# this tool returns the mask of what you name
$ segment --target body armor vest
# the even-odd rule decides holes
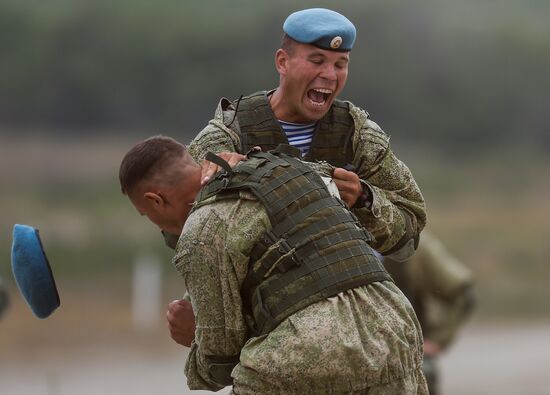
[[[219,173],[200,193],[197,204],[214,195],[216,199],[237,198],[242,190],[249,190],[262,202],[268,214],[272,227],[251,250],[249,269],[241,290],[245,313],[253,335],[261,335],[269,332],[288,316],[313,303],[335,295],[340,292],[377,281],[392,280],[367,243],[373,237],[361,225],[355,215],[348,210],[343,202],[329,193],[321,177],[301,161],[277,151],[266,152],[250,152],[248,160],[231,169]]]
[[[309,152],[303,159],[307,161],[319,161],[324,160],[337,167],[343,167],[351,162],[353,157],[352,146],[352,140],[355,129],[354,121],[349,112],[349,104],[336,99],[325,116],[317,122]],[[241,139],[241,152],[246,153],[255,146],[260,146],[264,152],[274,149],[280,144],[289,144],[286,135],[275,117],[268,100],[266,92],[262,91],[242,98],[234,104],[236,108],[236,116],[239,122]]]

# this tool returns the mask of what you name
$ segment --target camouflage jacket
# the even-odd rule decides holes
[[[360,221],[376,239],[372,246],[376,250],[397,260],[403,260],[411,256],[414,252],[413,240],[417,239],[426,222],[426,216],[424,199],[410,171],[405,164],[398,159],[390,149],[389,138],[369,116],[365,111],[349,103],[351,115],[355,125],[355,132],[353,138],[353,164],[365,187],[370,190],[372,197],[372,204],[368,207],[353,210]],[[241,146],[239,138],[239,128],[233,105],[226,107],[221,100],[217,108],[214,117],[189,145],[189,152],[199,164],[208,150],[217,153],[224,151],[237,152]]]
[[[185,281],[196,318],[195,340],[191,348],[185,370],[189,387],[195,389],[218,390],[232,382],[235,393],[244,394],[274,393],[295,394],[318,394],[363,391],[367,388],[385,385],[406,380],[408,384],[394,393],[423,393],[425,386],[420,372],[422,361],[422,341],[420,327],[411,305],[392,282],[376,283],[346,291],[302,309],[289,317],[267,335],[251,338],[242,311],[241,288],[248,269],[250,251],[271,224],[265,210],[252,194],[242,191],[239,199],[225,199],[216,201],[214,197],[204,202],[190,214],[177,245],[173,262]],[[231,377],[220,377],[220,372],[216,370],[215,361],[232,360],[238,362],[232,370]]]
[[[398,285],[412,302],[422,327],[424,337],[436,343],[445,350],[454,340],[458,331],[465,323],[469,317],[474,307],[474,283],[472,274],[469,268],[450,254],[441,241],[428,232],[423,232],[418,249],[413,257],[405,263],[384,259],[384,264]]]

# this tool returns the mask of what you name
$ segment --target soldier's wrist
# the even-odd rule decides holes
[[[352,208],[353,209],[370,208],[372,204],[372,194],[370,189],[367,183],[362,180],[360,180],[361,186],[361,193]]]

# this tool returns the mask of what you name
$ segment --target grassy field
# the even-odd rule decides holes
[[[9,266],[11,230],[14,223],[30,224],[39,228],[62,293],[78,298],[80,289],[101,295],[98,300],[107,300],[111,297],[129,297],[132,265],[137,255],[144,252],[156,254],[163,263],[166,299],[179,296],[182,285],[170,263],[170,251],[165,247],[157,229],[138,215],[119,191],[117,176],[119,161],[134,140],[120,138],[98,141],[91,139],[87,141],[65,139],[21,140],[0,139],[0,180],[2,187],[0,225],[0,273],[15,292]],[[429,228],[441,238],[452,252],[472,269],[476,277],[479,299],[477,318],[550,318],[550,289],[547,285],[550,274],[550,246],[547,239],[550,234],[550,186],[543,176],[550,168],[550,159],[541,152],[527,148],[516,148],[475,157],[459,158],[439,156],[403,147],[394,147],[398,154],[412,169],[428,203]]]

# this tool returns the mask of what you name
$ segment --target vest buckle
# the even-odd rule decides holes
[[[278,252],[282,254],[285,254],[291,251],[291,248],[286,239],[281,239],[281,240],[278,247]]]

